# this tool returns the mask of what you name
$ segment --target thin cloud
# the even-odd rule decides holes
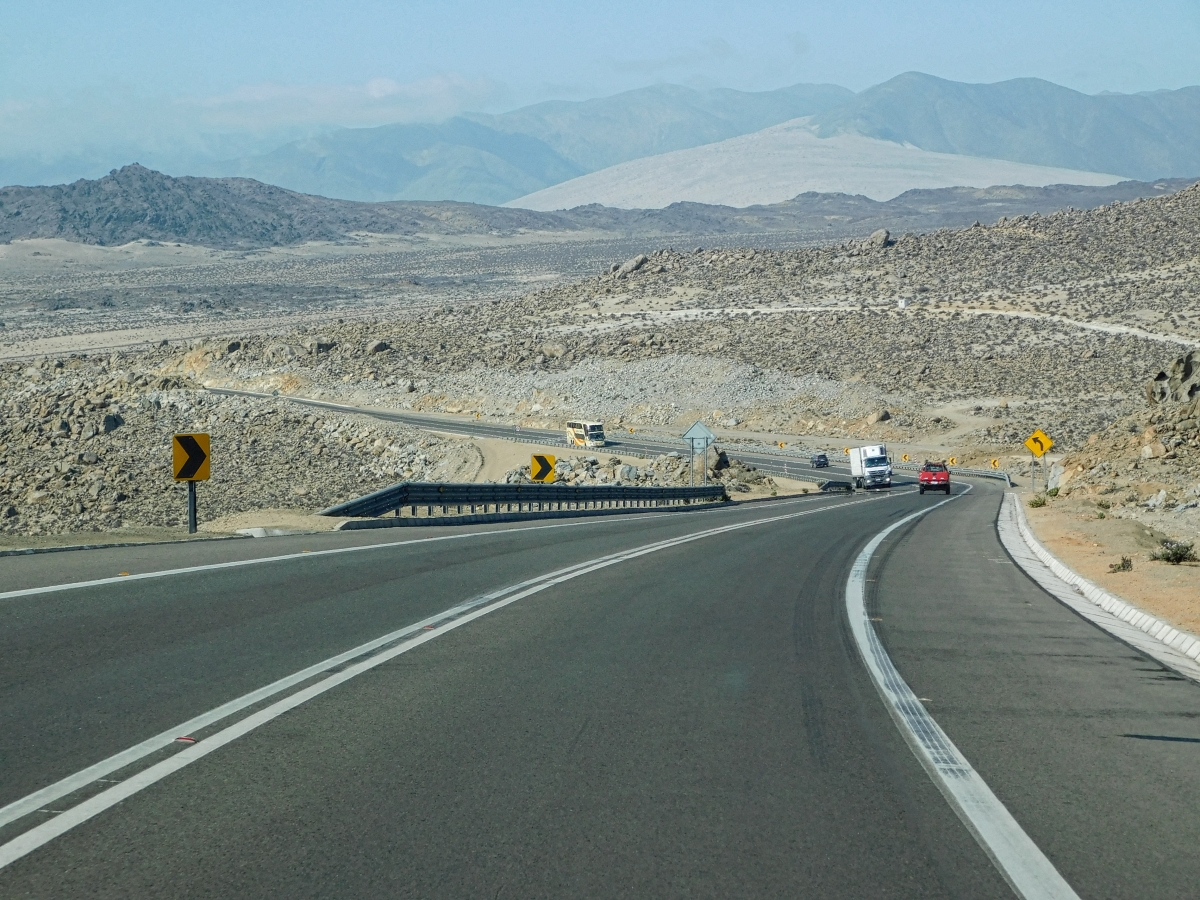
[[[655,74],[683,69],[691,69],[729,60],[738,55],[733,47],[724,38],[710,38],[697,47],[687,48],[664,57],[626,60],[608,60],[606,66],[619,72],[643,74]]]
[[[350,127],[402,122],[439,120],[492,103],[504,90],[499,84],[487,79],[469,79],[452,75],[443,75],[406,83],[379,76],[359,85],[286,85],[270,83],[243,86],[229,93],[197,101],[183,100],[179,105],[184,109],[195,105],[198,119],[210,127],[255,128],[285,125],[337,125]]]
[[[803,56],[808,54],[812,48],[808,38],[803,32],[796,31],[790,33],[786,36],[786,40],[792,51],[797,56]]]
[[[110,89],[81,91],[69,97],[43,97],[0,101],[0,182],[17,177],[14,172],[68,171],[89,172],[134,159],[174,168],[203,167],[205,162],[269,151],[283,143],[336,127],[362,127],[401,122],[438,121],[496,103],[507,90],[496,81],[442,75],[406,83],[380,76],[358,85],[291,85],[267,82],[242,86],[223,94],[205,97],[173,97]]]

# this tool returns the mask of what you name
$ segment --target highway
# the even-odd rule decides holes
[[[818,495],[708,511],[482,526],[298,535],[263,540],[115,548],[0,559],[0,897],[224,897],[601,898],[628,897],[1006,898],[1037,865],[1055,877],[1027,897],[1177,898],[1195,896],[1200,879],[1200,688],[1090,625],[1042,591],[1007,557],[995,534],[1000,485],[959,483],[953,500],[902,489],[874,494]],[[959,816],[947,784],[923,765],[877,687],[858,633],[865,620],[897,671],[1025,840],[1010,852]],[[851,585],[858,584],[866,618],[855,624]]]
[[[490,438],[563,447],[582,454],[618,454],[624,452],[636,456],[651,458],[674,451],[683,454],[691,452],[685,442],[639,436],[636,432],[607,433],[607,445],[601,449],[568,448],[563,431],[532,428],[496,423],[448,414],[413,413],[377,407],[360,407],[290,396],[288,400],[305,405],[370,416],[385,421],[393,421],[432,431],[479,438]],[[831,466],[813,470],[810,464],[810,454],[784,451],[769,453],[727,447],[737,458],[754,466],[767,474],[805,479],[849,476],[849,467],[837,465],[837,457],[830,453]],[[273,395],[246,391],[212,388],[213,393],[269,398]]]

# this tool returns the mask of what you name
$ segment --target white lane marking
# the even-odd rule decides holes
[[[0,600],[13,599],[41,594],[144,580],[299,559],[310,559],[326,556],[443,541],[471,539],[528,531],[598,525],[635,518],[642,521],[680,516],[690,514],[681,512],[645,513],[628,516],[597,517],[582,521],[530,526],[517,525],[485,531],[452,534],[337,548],[207,564],[75,582],[71,582],[0,592]],[[823,499],[826,495],[818,495],[774,502],[776,506],[789,505]],[[727,512],[744,507],[733,506],[728,509],[714,509],[709,512]]]
[[[0,869],[113,805],[265,723],[352,678],[453,629],[545,589],[596,570],[668,548],[736,530],[802,517],[887,498],[883,495],[703,530],[602,556],[558,570],[498,590],[355,648],[193,719],[0,809],[0,825],[10,822],[71,793],[173,742],[177,736],[198,730],[197,723],[210,724],[305,679],[414,632],[416,636],[353,665],[268,706],[69,809],[0,846]],[[444,622],[426,631],[426,624]]]
[[[901,519],[878,533],[865,547],[853,565],[846,587],[846,610],[858,649],[886,708],[912,750],[939,789],[1017,895],[1028,900],[1080,900],[1076,894],[927,711],[894,666],[868,617],[865,595],[866,574],[873,554],[890,533],[922,515],[963,495],[959,494]]]

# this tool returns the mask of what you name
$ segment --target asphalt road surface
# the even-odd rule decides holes
[[[399,537],[357,532],[0,558],[0,687],[0,805],[10,811],[26,797],[159,733],[196,739],[170,742],[0,826],[0,897],[599,897],[1002,898],[1014,892],[911,751],[873,686],[846,622],[846,580],[859,551],[884,527],[945,499],[899,489],[887,495],[818,496],[712,511],[457,529],[408,529]],[[1200,876],[1200,688],[1116,641],[1042,593],[1007,557],[994,532],[1000,488],[984,483],[890,534],[866,573],[870,617],[903,678],[1044,855],[1081,898],[1196,897]],[[310,666],[322,670],[179,736],[175,726]],[[11,860],[13,846],[60,827],[62,833]],[[332,665],[321,662],[387,635],[392,639]]]
[[[683,440],[655,439],[625,432],[608,434],[606,446],[600,450],[587,451],[567,445],[563,431],[531,428],[495,423],[447,414],[412,413],[372,407],[357,407],[289,396],[289,400],[301,404],[367,415],[381,420],[400,422],[428,430],[481,438],[491,438],[563,447],[583,453],[625,453],[650,458],[671,452],[690,453],[690,448]],[[816,469],[811,468],[809,454],[784,452],[766,453],[745,450],[739,447],[733,455],[768,474],[805,479],[849,476],[849,467],[837,464],[836,456],[830,455],[833,465]],[[221,389],[211,389],[216,393],[265,397],[271,396],[260,393]],[[901,475],[900,482],[911,480]]]

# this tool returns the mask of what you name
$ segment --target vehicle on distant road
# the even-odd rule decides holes
[[[891,463],[885,445],[869,445],[850,448],[850,463],[852,479],[856,488],[891,487],[892,473]]]
[[[810,464],[812,468],[823,468],[829,466],[829,461],[827,455],[823,453],[813,454]]]
[[[603,447],[607,443],[603,424],[598,422],[591,422],[573,421],[566,424],[566,431],[567,441],[569,445],[580,447],[591,448]]]
[[[928,490],[944,490],[947,495],[951,494],[950,475],[947,466],[943,463],[926,461],[923,465],[918,477],[919,483],[919,493],[923,494]]]

